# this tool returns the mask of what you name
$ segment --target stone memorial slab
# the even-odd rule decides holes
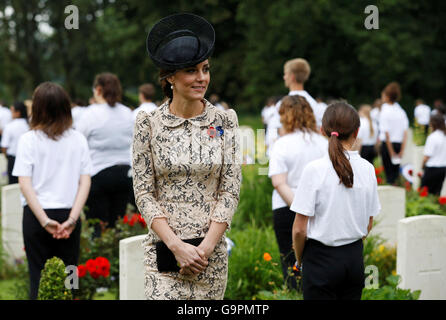
[[[385,186],[378,186],[378,194],[382,209],[379,215],[375,218],[376,224],[372,229],[370,233],[372,235],[380,235],[389,245],[396,245],[397,237],[397,225],[399,220],[405,218],[405,189],[403,188],[384,185]]]
[[[143,267],[144,251],[142,245],[143,240],[146,235],[141,235],[132,237],[121,240],[119,244],[119,261],[120,265],[119,274],[119,283],[120,287],[119,290],[120,300],[145,300],[144,287],[144,265]]]
[[[1,207],[2,229],[2,242],[3,248],[7,255],[6,259],[9,264],[13,264],[18,260],[24,259],[25,255],[22,231],[22,224],[23,210],[20,199],[20,188],[18,184],[13,184],[11,185],[3,186],[1,194]]]
[[[446,300],[446,256],[445,252],[446,244],[446,217],[435,215],[421,215],[402,219],[398,224],[397,268],[397,273],[403,278],[399,286],[404,289],[421,290],[420,300]]]

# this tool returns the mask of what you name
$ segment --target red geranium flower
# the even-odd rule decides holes
[[[133,214],[129,222],[128,223],[129,225],[133,227],[138,220],[138,216],[137,214]]]
[[[419,193],[420,197],[426,197],[428,194],[428,190],[427,186],[424,186],[421,190],[420,195]]]
[[[147,225],[144,219],[141,214],[138,214],[138,221],[142,226],[143,227],[145,228]]]
[[[411,183],[408,181],[405,182],[405,187],[407,191],[410,191],[411,189]]]
[[[123,219],[123,223],[126,224],[127,224],[129,220],[127,215],[125,215]]]
[[[87,273],[87,269],[86,266],[82,265],[79,265],[77,268],[77,274],[79,278],[80,278],[84,277]]]
[[[438,200],[441,205],[445,205],[446,203],[446,198],[444,195],[443,197],[439,197],[439,199]]]
[[[104,257],[97,257],[95,260],[96,266],[99,273],[101,275],[105,277],[109,276],[110,264],[109,260]]]
[[[377,182],[378,184],[382,184],[383,180],[381,177],[377,177]]]
[[[90,274],[96,270],[96,264],[94,260],[93,259],[89,259],[89,261],[88,259],[85,265],[87,269]]]

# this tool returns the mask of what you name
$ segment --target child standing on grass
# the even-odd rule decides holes
[[[2,152],[6,155],[7,161],[8,184],[13,184],[18,183],[17,177],[13,176],[12,172],[14,165],[17,150],[17,146],[20,136],[29,130],[27,111],[26,105],[22,102],[17,102],[11,107],[12,121],[7,124],[3,132],[1,140],[1,144]]]
[[[422,166],[424,169],[424,173],[421,180],[421,187],[426,186],[430,194],[440,195],[446,173],[446,128],[443,115],[439,114],[435,114],[430,117],[430,125],[432,129],[432,133],[427,138],[424,149],[424,156]]]
[[[16,159],[12,175],[17,176],[22,194],[21,200],[24,207],[23,220],[23,235],[30,276],[30,299],[37,299],[40,277],[46,261],[54,256],[61,258],[66,265],[78,265],[81,225],[79,216],[89,194],[91,165],[87,141],[83,135],[72,128],[72,118],[69,98],[66,92],[58,85],[49,82],[45,82],[37,87],[34,93],[32,107],[32,117],[30,123],[30,130],[22,135],[19,140]]]
[[[359,156],[358,151],[351,151],[356,139],[360,123],[358,114],[354,108],[345,102],[335,102],[329,106],[323,116],[322,125],[323,134],[329,137],[328,155],[310,163],[304,169],[290,209],[297,213],[293,225],[293,244],[298,266],[302,268],[303,286],[303,295],[305,300],[318,299],[360,299],[364,285],[363,240],[371,230],[373,219],[381,209],[377,191],[377,182],[373,165]]]

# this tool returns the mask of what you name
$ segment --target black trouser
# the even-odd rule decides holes
[[[363,255],[363,243],[361,239],[350,244],[336,247],[327,246],[313,239],[308,239],[305,244],[302,261],[303,296],[305,300],[360,300],[365,282]]]
[[[432,194],[439,195],[441,191],[443,184],[444,179],[446,175],[446,167],[425,167],[424,174],[421,180],[421,187],[427,186],[426,187],[428,188],[428,192]]]
[[[374,144],[370,146],[364,145],[361,148],[361,157],[365,159],[371,163],[373,166],[373,161],[376,156],[376,152]]]
[[[289,289],[298,289],[296,278],[293,274],[292,268],[296,261],[295,255],[292,246],[292,227],[294,222],[295,216],[295,212],[292,211],[287,207],[277,209],[273,210],[273,217],[274,229],[278,244],[281,259],[281,263],[284,280],[285,283]]]
[[[400,165],[394,165],[391,161],[390,155],[385,142],[381,142],[381,153],[384,169],[386,176],[386,180],[388,184],[392,184],[396,181],[399,176],[399,173]],[[392,143],[393,148],[395,153],[399,153],[401,149],[401,143]]]
[[[13,171],[15,160],[15,156],[7,155],[7,166],[8,180],[8,184],[13,184],[18,183],[18,177],[12,175],[12,171]]]
[[[80,219],[78,219],[76,226],[68,239],[56,239],[42,227],[37,219],[29,207],[30,206],[24,206],[22,225],[24,242],[30,277],[30,299],[35,300],[37,297],[41,273],[47,260],[55,256],[62,259],[66,266],[71,265],[78,265],[80,245],[81,223]],[[47,215],[51,219],[62,223],[68,219],[71,209],[44,209]]]
[[[108,227],[114,227],[117,219],[125,215],[127,204],[130,198],[130,193],[133,192],[132,179],[127,175],[130,169],[130,165],[117,165],[104,169],[92,177],[90,193],[86,203],[88,209],[86,212],[87,219],[98,219],[104,222],[106,222]],[[101,233],[101,227],[97,224],[95,227],[94,237],[99,237]]]

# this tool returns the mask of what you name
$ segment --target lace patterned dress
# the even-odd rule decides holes
[[[235,110],[221,111],[205,100],[205,109],[201,115],[188,119],[179,118],[170,113],[167,102],[148,114],[143,111],[139,112],[136,120],[133,145],[133,180],[136,203],[148,226],[148,234],[144,240],[145,294],[147,299],[223,299],[227,280],[228,260],[226,244],[223,236],[208,260],[209,263],[205,271],[197,275],[184,275],[174,272],[160,273],[157,269],[155,242],[161,240],[150,227],[155,217],[166,217],[169,225],[179,238],[186,239],[204,237],[208,231],[211,221],[226,222],[230,228],[232,217],[238,204],[241,178],[241,167],[240,146],[238,138],[238,120]],[[207,132],[211,126],[219,130]]]

